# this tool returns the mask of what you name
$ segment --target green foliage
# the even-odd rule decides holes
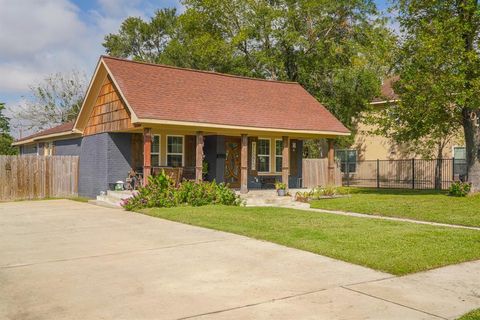
[[[304,202],[308,202],[312,200],[316,200],[324,198],[347,195],[350,193],[350,189],[346,187],[340,186],[329,185],[325,186],[318,186],[307,192],[297,192],[295,197],[296,201]]]
[[[14,155],[18,153],[18,148],[11,146],[14,140],[10,133],[10,125],[9,123],[10,119],[3,114],[5,107],[5,103],[0,103],[0,155]]]
[[[471,190],[471,185],[470,183],[462,182],[454,182],[450,187],[448,193],[451,196],[460,197],[464,197],[468,195]]]
[[[287,187],[285,183],[281,182],[275,182],[275,186],[274,184],[276,190],[286,190]]]
[[[369,0],[348,1],[310,0],[290,1],[286,0],[266,1],[233,0],[184,0],[185,12],[178,15],[174,9],[159,10],[148,22],[138,18],[126,18],[118,33],[106,35],[104,45],[108,54],[139,60],[269,79],[297,81],[322,103],[349,128],[355,129],[356,121],[367,107],[372,98],[379,95],[380,80],[391,67],[395,45],[395,38],[385,25],[385,20],[380,18],[373,2]]]
[[[477,157],[477,151],[479,144],[478,125],[480,98],[480,53],[476,45],[480,39],[480,8],[477,0],[458,1],[454,0],[419,1],[415,0],[397,0],[394,8],[397,13],[403,37],[399,54],[397,68],[399,79],[394,87],[402,100],[385,108],[379,115],[377,121],[381,126],[381,133],[386,134],[400,142],[408,143],[412,148],[421,147],[425,150],[437,150],[437,156],[449,140],[456,137],[463,125],[467,150],[467,160],[470,166]]]
[[[176,188],[174,181],[163,172],[158,175],[149,177],[149,181],[147,186],[140,188],[134,197],[127,199],[122,202],[122,206],[128,211],[146,208],[159,207],[166,208],[184,205],[195,206],[201,206],[213,204],[236,206],[240,205],[240,200],[233,190],[223,183],[219,184],[215,182],[202,182],[184,181]]]

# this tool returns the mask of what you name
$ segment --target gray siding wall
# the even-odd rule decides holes
[[[60,140],[54,141],[54,155],[69,155],[76,156],[80,155],[81,148],[82,138],[76,138],[74,139]]]
[[[131,153],[131,134],[123,133],[102,133],[97,135],[87,136],[82,139],[80,151],[79,178],[79,195],[93,198],[102,191],[107,191],[109,187],[109,183],[114,183],[119,180],[124,181],[127,176],[130,169]]]

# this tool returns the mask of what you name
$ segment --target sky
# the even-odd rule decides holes
[[[168,7],[176,7],[181,11],[183,7],[178,0],[23,0],[0,0],[0,102],[5,102],[11,111],[29,95],[29,86],[39,82],[48,75],[59,72],[66,72],[76,69],[86,74],[90,78],[100,55],[105,53],[102,43],[105,35],[117,32],[122,21],[129,16],[141,17],[146,19],[152,15],[156,9]],[[379,9],[384,11],[387,7],[389,0],[375,0]]]

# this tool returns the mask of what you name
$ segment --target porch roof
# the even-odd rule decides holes
[[[132,122],[187,125],[204,125],[270,129],[305,132],[329,135],[348,135],[350,131],[298,83],[256,79],[212,72],[180,68],[169,66],[137,62],[104,56],[100,58],[132,112]]]
[[[60,136],[66,136],[78,134],[78,132],[73,131],[75,120],[68,122],[37,132],[33,134],[16,140],[12,145],[19,145],[32,143],[36,142],[40,140],[51,138],[56,138]]]

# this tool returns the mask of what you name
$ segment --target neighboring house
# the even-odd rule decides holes
[[[357,128],[357,132],[355,136],[354,142],[349,148],[335,149],[336,158],[342,162],[342,172],[345,165],[347,158],[351,168],[350,172],[355,172],[355,162],[366,160],[397,160],[417,158],[422,158],[419,154],[409,152],[401,145],[397,144],[387,137],[369,134],[374,128],[370,125],[360,122]],[[381,97],[375,99],[370,104],[376,108],[384,108],[387,104],[399,102],[399,96],[393,91],[393,85],[398,79],[398,77],[392,77],[383,81],[381,89]],[[453,139],[445,148],[443,156],[444,159],[450,159],[454,158],[460,162],[465,160],[465,149],[464,142],[460,139]],[[322,148],[322,154],[326,154],[328,146],[325,143]]]
[[[94,197],[118,180],[125,180],[131,168],[143,172],[145,180],[157,168],[183,167],[184,178],[201,180],[204,162],[209,170],[205,179],[228,183],[246,193],[249,188],[260,188],[268,181],[284,181],[291,187],[301,187],[303,139],[332,138],[349,135],[349,131],[312,96],[297,83],[265,80],[137,62],[102,56],[99,61],[76,122],[62,125],[16,141],[14,145],[19,146],[22,154],[34,153],[41,155],[71,154],[80,156],[79,175],[79,195]],[[330,153],[333,160],[333,144]]]

